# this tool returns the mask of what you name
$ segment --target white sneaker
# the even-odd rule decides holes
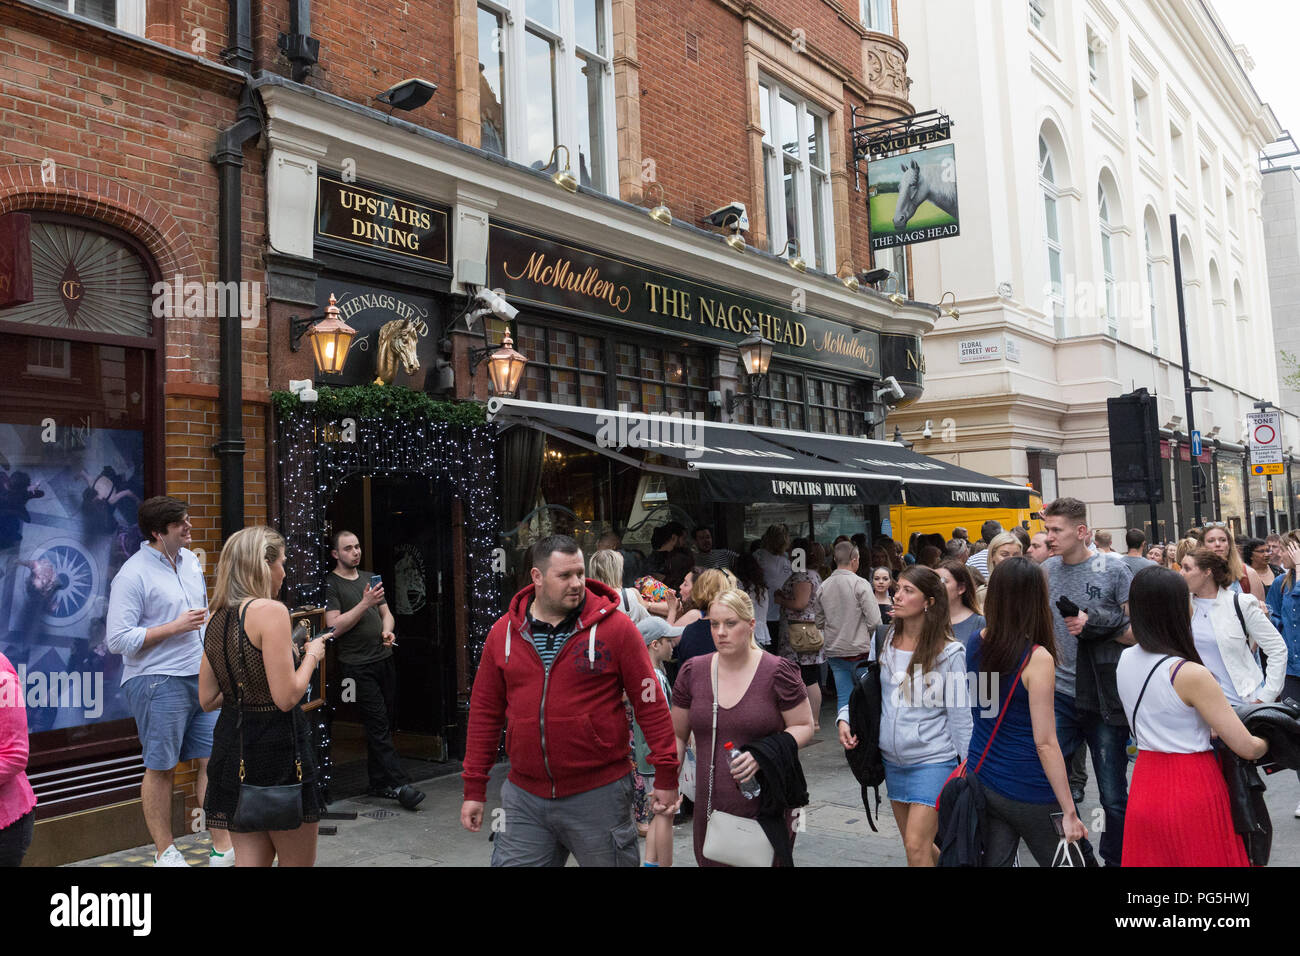
[[[189,867],[190,865],[185,859],[179,850],[172,844],[159,856],[155,856],[154,867]]]
[[[1296,818],[1300,818],[1300,805],[1298,805],[1296,809],[1294,814]]]
[[[235,864],[235,851],[233,847],[223,853],[214,848],[210,851],[209,860],[209,867],[233,867]]]

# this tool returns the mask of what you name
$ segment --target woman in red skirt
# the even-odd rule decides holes
[[[1213,674],[1200,661],[1192,635],[1189,590],[1179,573],[1152,566],[1135,575],[1130,590],[1132,629],[1138,645],[1123,651],[1117,669],[1117,685],[1139,751],[1128,796],[1122,855],[1122,866],[1249,866],[1242,839],[1234,832],[1226,786],[1211,743],[1211,730],[1242,759],[1262,758],[1268,743],[1250,734],[1235,714]]]

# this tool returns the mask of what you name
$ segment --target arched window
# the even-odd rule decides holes
[[[1210,303],[1209,318],[1203,340],[1206,344],[1206,353],[1204,357],[1204,366],[1212,377],[1221,378],[1221,371],[1233,360],[1231,356],[1232,344],[1221,339],[1225,332],[1227,304],[1223,291],[1220,273],[1216,262],[1210,258],[1208,265]]]
[[[1065,333],[1064,256],[1062,218],[1060,204],[1060,192],[1057,184],[1054,157],[1045,138],[1040,135],[1038,143],[1039,149],[1040,181],[1044,210],[1044,236],[1048,273],[1048,305],[1053,317],[1056,336],[1063,337]]]
[[[1160,249],[1159,241],[1160,229],[1154,210],[1148,206],[1144,216],[1144,244],[1147,290],[1147,317],[1150,334],[1150,349],[1153,354],[1159,355],[1161,350],[1160,321],[1160,298],[1158,281]]]
[[[1202,338],[1199,333],[1199,313],[1196,305],[1200,289],[1200,281],[1198,277],[1189,238],[1185,235],[1179,238],[1179,255],[1183,289],[1184,318],[1187,335],[1187,350],[1186,363],[1189,370],[1199,367],[1204,367],[1204,356],[1201,351]]]
[[[1098,186],[1099,220],[1102,257],[1103,289],[1102,308],[1106,333],[1113,337],[1118,336],[1118,310],[1116,298],[1116,287],[1114,241],[1108,200],[1104,185],[1099,181]]]

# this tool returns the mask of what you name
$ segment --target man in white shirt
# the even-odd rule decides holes
[[[981,534],[985,547],[977,553],[970,556],[966,562],[967,566],[977,569],[987,579],[989,572],[987,563],[988,559],[987,545],[995,536],[1003,531],[1000,522],[991,519],[984,522],[981,527]]]
[[[125,562],[111,582],[105,641],[109,651],[123,656],[122,690],[137,724],[145,770],[141,786],[142,810],[156,849],[155,866],[166,867],[189,866],[172,840],[171,807],[175,766],[197,759],[196,800],[202,807],[207,784],[207,765],[218,713],[204,713],[198,698],[198,673],[203,650],[202,628],[207,616],[206,586],[197,555],[189,549],[192,528],[186,502],[160,495],[140,503],[137,522],[147,542]],[[227,830],[214,830],[209,866],[232,866],[235,853]]]

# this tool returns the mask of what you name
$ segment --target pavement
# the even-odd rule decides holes
[[[422,866],[485,867],[490,862],[489,824],[508,767],[502,762],[492,772],[483,832],[474,835],[460,827],[461,779],[455,773],[416,783],[428,796],[416,811],[405,811],[394,802],[366,796],[334,802],[330,811],[357,811],[357,820],[325,821],[324,825],[337,825],[337,834],[319,837],[317,866],[359,867]],[[833,731],[833,710],[829,703],[822,715],[822,729],[800,754],[811,799],[805,815],[805,828],[796,838],[793,855],[797,866],[906,866],[905,854],[883,787],[879,832],[870,831],[857,786]],[[1300,865],[1300,820],[1293,815],[1300,799],[1300,784],[1295,773],[1285,771],[1265,778],[1266,798],[1275,829],[1270,866]],[[109,867],[152,866],[153,847],[140,847],[68,865]],[[674,829],[674,865],[694,867],[692,823],[688,820]],[[192,864],[205,866],[210,842],[206,834],[182,836],[175,842]],[[1081,810],[1082,819],[1094,834],[1102,817],[1090,768],[1090,781]],[[1022,845],[1020,864],[1033,867],[1033,858]]]

